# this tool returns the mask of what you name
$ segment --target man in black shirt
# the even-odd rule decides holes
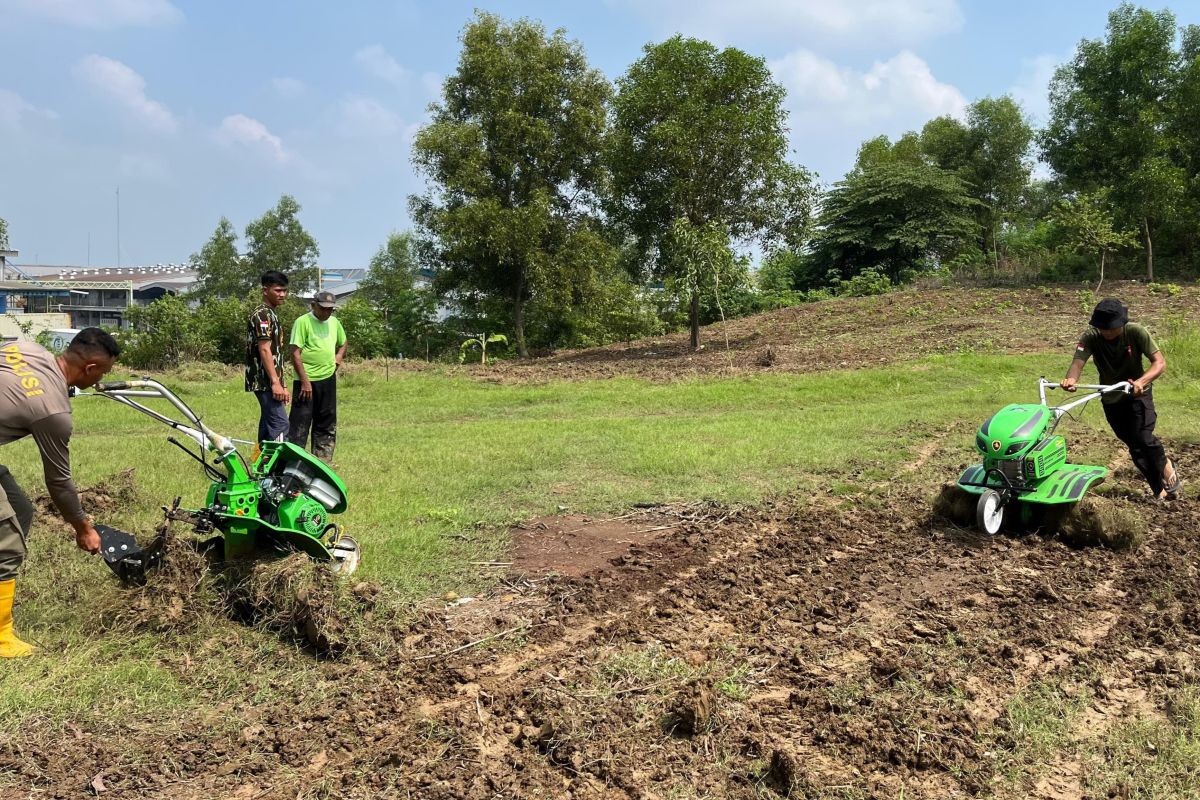
[[[1130,382],[1132,394],[1107,394],[1102,399],[1106,418],[1117,437],[1128,446],[1133,461],[1150,486],[1153,495],[1160,499],[1174,499],[1178,494],[1181,482],[1173,461],[1167,458],[1164,448],[1154,433],[1157,416],[1153,401],[1151,383],[1166,370],[1165,358],[1148,330],[1140,324],[1128,322],[1128,309],[1117,299],[1110,298],[1102,301],[1095,307],[1088,330],[1081,336],[1071,366],[1060,386],[1073,392],[1088,358],[1095,360],[1101,385]],[[1150,369],[1143,369],[1143,357],[1150,360]]]

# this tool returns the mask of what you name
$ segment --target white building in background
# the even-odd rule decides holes
[[[67,265],[18,264],[11,262],[17,251],[2,251],[9,258],[3,265],[4,273],[0,278],[0,320],[6,315],[56,315],[53,324],[38,325],[39,331],[52,328],[77,329],[90,326],[123,327],[126,323],[126,311],[132,305],[147,305],[167,294],[185,295],[200,277],[190,265],[173,263],[123,267],[83,267]],[[321,283],[324,288],[335,293],[340,304],[352,295],[367,271],[359,268],[338,270],[322,268]],[[0,334],[7,333],[1,321]]]

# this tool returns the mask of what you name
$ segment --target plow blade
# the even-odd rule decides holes
[[[165,540],[161,535],[157,537],[144,549],[132,534],[104,525],[95,525],[101,540],[101,554],[106,563],[125,585],[142,586],[146,583],[147,572],[162,563]]]

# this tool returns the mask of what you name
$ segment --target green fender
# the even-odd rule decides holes
[[[1064,464],[1052,473],[1035,484],[1028,484],[1029,491],[1016,493],[1015,499],[1023,502],[1048,505],[1078,502],[1091,486],[1099,484],[1106,478],[1108,471],[1105,467],[1069,464]],[[966,468],[958,480],[959,487],[977,496],[985,491],[985,487],[964,485],[968,483],[984,483],[984,467],[981,463]],[[1003,479],[993,473],[985,482],[990,486],[1000,489],[1004,487]]]

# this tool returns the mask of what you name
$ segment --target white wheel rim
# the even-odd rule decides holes
[[[334,573],[342,575],[348,575],[353,573],[359,565],[360,557],[360,551],[356,541],[349,537],[343,536],[338,541],[330,550],[334,560],[332,566]]]
[[[1004,510],[999,498],[996,494],[989,494],[984,497],[983,504],[983,524],[985,532],[992,536],[1000,530]]]

